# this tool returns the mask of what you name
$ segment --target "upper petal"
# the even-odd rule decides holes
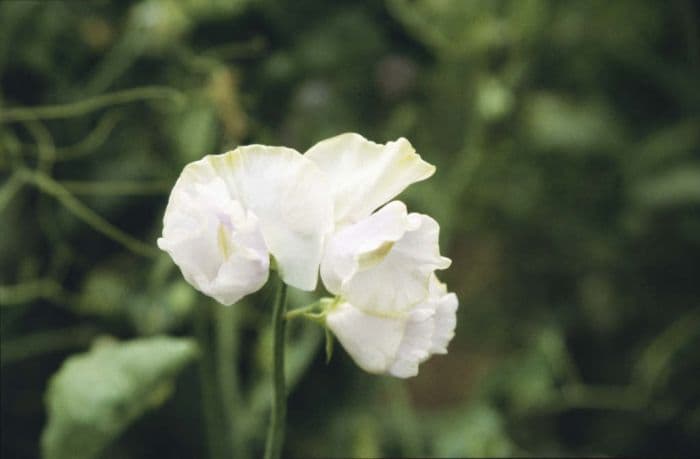
[[[285,283],[304,290],[312,290],[316,287],[319,265],[326,234],[332,229],[333,221],[332,201],[328,191],[329,187],[326,178],[314,163],[291,148],[249,145],[221,155],[209,156],[208,160],[219,176],[223,178],[231,194],[258,218],[261,231],[269,251],[275,258],[281,277]]]
[[[435,167],[421,159],[407,139],[401,138],[383,145],[372,142],[355,133],[346,133],[319,142],[306,152],[305,156],[315,162],[328,177],[334,191],[335,211],[335,222],[341,225],[354,222],[369,215],[373,211],[393,198],[411,184],[428,178],[434,173]]]

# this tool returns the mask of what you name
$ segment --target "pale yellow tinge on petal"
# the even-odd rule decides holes
[[[377,248],[371,251],[362,254],[357,257],[358,269],[363,270],[368,269],[382,262],[389,253],[394,245],[394,241],[385,241]]]
[[[346,133],[319,142],[306,152],[305,156],[315,162],[327,176],[333,193],[336,224],[340,226],[353,223],[368,216],[375,210],[396,196],[411,184],[429,178],[435,171],[435,167],[422,159],[415,151],[409,141],[403,138],[384,144],[374,143],[355,133]]]
[[[225,261],[230,257],[232,249],[230,238],[228,232],[226,228],[223,224],[219,224],[217,234],[217,239],[218,245],[223,254]]]

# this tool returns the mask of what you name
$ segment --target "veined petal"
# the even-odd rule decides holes
[[[332,202],[328,192],[329,187],[325,177],[314,163],[290,148],[252,145],[241,147],[222,155],[211,156],[207,159],[218,175],[223,178],[230,193],[258,218],[261,231],[269,251],[275,258],[282,279],[288,284],[303,290],[313,290],[316,286],[319,266],[326,234],[332,229],[333,221]]]
[[[425,215],[413,213],[407,215],[405,205],[399,201],[394,201],[360,222],[343,228],[330,238],[321,267],[322,278],[327,288],[363,311],[380,315],[390,316],[403,313],[428,297],[429,281],[433,270],[447,268],[452,261],[440,255],[438,242],[439,226],[436,221]]]
[[[435,167],[421,159],[407,139],[401,138],[383,145],[372,142],[355,133],[346,133],[319,142],[307,151],[304,156],[315,162],[327,176],[334,191],[335,222],[339,225],[353,223],[368,216],[376,209],[396,196],[411,184],[428,178],[434,173]]]
[[[404,333],[405,323],[404,319],[382,317],[368,314],[345,302],[336,306],[328,314],[326,318],[326,324],[358,366],[368,372],[380,374],[385,373],[393,362]]]

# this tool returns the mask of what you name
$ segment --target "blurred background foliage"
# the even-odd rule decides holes
[[[329,366],[324,363],[322,331],[296,322],[289,331],[290,404],[286,454],[290,457],[329,456],[700,455],[700,10],[694,1],[616,0],[388,0],[384,1],[258,0],[146,0],[117,2],[0,2],[0,320],[2,458],[154,457],[257,457],[261,452],[269,406],[271,290],[267,288],[233,308],[222,308],[191,289],[156,244],[168,191],[185,163],[247,143],[288,145],[303,151],[322,138],[352,130],[382,143],[405,135],[438,171],[431,181],[414,186],[402,196],[412,209],[434,215],[442,225],[441,247],[455,263],[442,277],[460,298],[459,324],[449,354],[429,360],[414,380],[402,381],[365,374],[338,347]],[[311,296],[294,291],[293,306],[307,304]]]

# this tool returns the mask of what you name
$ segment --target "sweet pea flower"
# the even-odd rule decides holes
[[[325,237],[333,225],[332,203],[327,193],[328,185],[325,176],[313,162],[293,149],[250,144],[220,155],[210,155],[189,164],[184,168],[171,193],[165,212],[163,234],[157,245],[169,254],[188,282],[198,290],[225,305],[230,305],[261,288],[268,279],[271,255],[284,282],[302,290],[315,290]]]
[[[443,354],[447,352],[447,345],[454,335],[458,302],[456,295],[448,292],[446,287],[433,273],[430,278],[429,295],[409,312],[403,315],[393,316],[384,316],[365,312],[347,302],[341,301],[331,307],[326,317],[326,324],[356,363],[367,372],[380,374],[384,373],[401,378],[413,377],[418,373],[418,366],[434,354]]]
[[[400,201],[388,202],[411,184],[429,178],[436,168],[422,160],[407,140],[403,138],[383,145],[372,142],[357,134],[343,134],[318,143],[305,153],[328,177],[334,204],[335,227],[327,242],[321,263],[321,278],[327,290],[336,295],[337,301],[325,313],[326,324],[360,367],[372,373],[386,373],[399,377],[408,377],[417,374],[418,364],[433,353],[444,351],[454,329],[457,300],[455,294],[446,294],[446,287],[438,281],[433,271],[448,268],[452,261],[439,254],[439,224],[427,215],[407,212],[405,204]]]

